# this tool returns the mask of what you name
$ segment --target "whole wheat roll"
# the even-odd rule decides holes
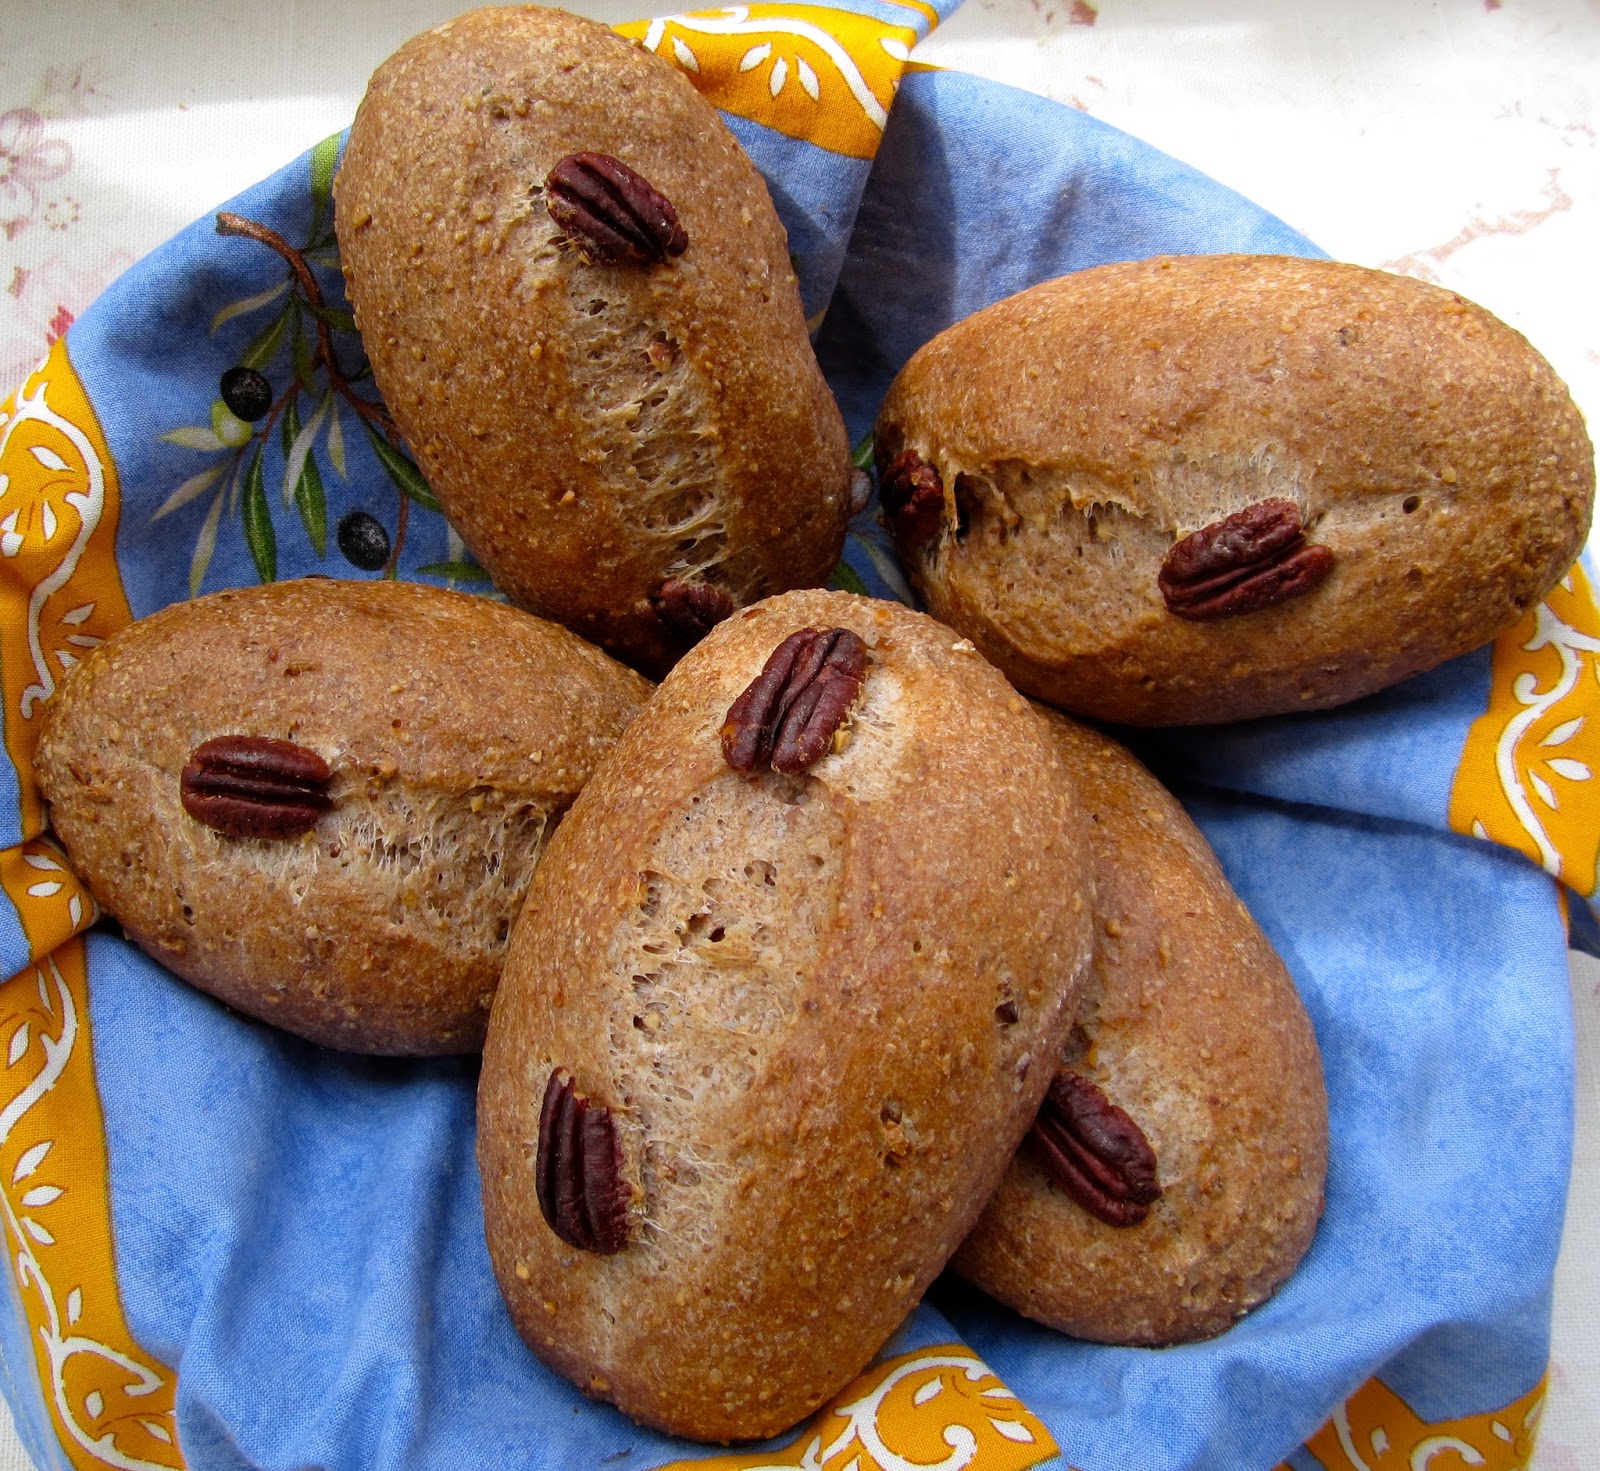
[[[582,1388],[650,1426],[708,1441],[755,1438],[785,1430],[848,1383],[901,1322],[976,1218],[1035,1111],[1068,1026],[1090,949],[1088,864],[1073,793],[1043,723],[964,639],[911,610],[842,593],[798,592],[767,600],[719,626],[675,668],[581,795],[545,854],[517,927],[491,1020],[479,1093],[479,1156],[490,1257],[518,1330],[541,1358]],[[853,630],[868,647],[867,676],[846,732],[808,771],[740,773],[725,758],[720,735],[730,707],[789,636],[804,628]],[[612,1119],[621,1157],[623,1248],[607,1255],[563,1240],[539,1206],[541,1103],[560,1075]]]
[[[46,708],[34,764],[53,826],[78,874],[133,941],[178,975],[245,1012],[325,1045],[353,1051],[418,1055],[477,1050],[510,931],[546,838],[600,758],[649,695],[649,682],[560,627],[482,598],[407,582],[345,582],[314,578],[219,592],[139,619],[84,657]],[[287,742],[328,766],[327,805],[303,833],[271,838],[223,833],[191,815],[184,803],[185,772],[204,743],[231,737]]]
[[[1590,524],[1595,458],[1579,412],[1554,371],[1518,333],[1458,294],[1414,279],[1332,262],[1280,256],[1173,256],[1097,267],[1038,285],[974,314],[923,345],[895,380],[883,405],[875,437],[880,470],[908,452],[938,475],[918,515],[893,517],[903,560],[932,613],[969,635],[1018,687],[1063,709],[1110,721],[1148,725],[1190,724],[1334,707],[1488,642],[1540,599],[1571,566]],[[1182,542],[1252,508],[1268,508],[1283,530],[1298,522],[1317,573],[1286,599],[1198,622],[1175,611],[1160,584]]]
[[[414,38],[377,70],[358,111],[335,183],[336,225],[349,292],[378,387],[453,526],[511,599],[574,630],[649,673],[660,673],[692,638],[664,622],[654,600],[667,580],[711,585],[737,606],[786,588],[824,583],[842,548],[852,472],[844,425],[812,352],[786,237],[762,178],[715,110],[674,65],[595,22],[560,11],[511,6],[473,11]],[[598,264],[551,219],[545,179],[560,159],[583,152],[610,155],[643,177],[673,205],[689,242],[682,255],[653,264]]]
[[[1107,736],[1050,712],[1052,738],[1080,794],[1096,878],[1097,951],[1063,1061],[1133,1119],[1154,1151],[1161,1194],[1138,1224],[1114,1226],[1084,1207],[1052,1179],[1034,1140],[1025,1141],[978,1223],[953,1259],[954,1269],[1003,1303],[1072,1336],[1116,1344],[1160,1345],[1215,1336],[1285,1282],[1311,1244],[1322,1209],[1328,1150],[1328,1108],[1317,1041],[1307,1011],[1280,957],[1232,889],[1208,844],[1178,802],[1131,754]]]

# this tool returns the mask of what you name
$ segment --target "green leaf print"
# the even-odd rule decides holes
[[[315,317],[336,330],[355,334],[358,330],[352,313],[346,310],[310,302],[305,302],[305,309]]]
[[[260,370],[274,359],[280,348],[288,327],[291,313],[290,306],[286,305],[246,347],[238,360],[240,366]]]
[[[307,425],[301,427],[296,400],[291,398],[286,408],[282,426],[281,445],[284,459],[283,492],[284,504],[294,504],[318,558],[325,558],[327,538],[327,511],[323,484],[314,454],[315,442],[332,410],[331,391],[323,397]]]
[[[288,292],[290,283],[286,277],[281,283],[253,296],[233,302],[219,310],[212,319],[209,329],[213,334],[228,321],[238,316],[245,315],[266,305]]]
[[[368,425],[367,431],[375,453],[394,482],[407,496],[428,510],[441,511],[441,506],[421,472],[409,457]]]
[[[828,587],[862,595],[867,595],[867,587],[857,572],[846,562],[841,560],[836,566],[830,578]]]
[[[339,150],[340,134],[336,133],[317,144],[311,154],[310,187],[313,203],[313,211],[310,238],[313,243],[320,243],[324,226],[331,223],[332,186]]]
[[[265,583],[275,580],[277,551],[275,534],[265,489],[263,460],[265,444],[263,440],[258,443],[251,457],[245,478],[241,510],[246,540],[260,580]]]
[[[464,582],[486,584],[490,582],[490,576],[483,568],[472,562],[458,560],[429,563],[418,567],[417,572],[424,574],[438,576]]]
[[[312,338],[310,334],[302,330],[302,315],[298,301],[293,304],[291,327],[291,353],[296,379],[302,389],[309,394],[314,394],[316,390]]]

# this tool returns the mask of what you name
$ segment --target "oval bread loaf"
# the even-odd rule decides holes
[[[337,229],[349,292],[379,388],[451,522],[500,587],[518,604],[562,622],[646,672],[660,673],[727,607],[828,578],[841,549],[853,475],[844,425],[812,352],[784,231],[762,178],[712,107],[676,67],[597,23],[560,11],[530,7],[478,9],[413,39],[375,73],[355,120],[335,185]],[[585,163],[552,187],[549,176],[561,160],[591,153],[619,161],[671,207],[676,226]],[[596,257],[610,221],[682,252],[609,265]]]
[[[1062,708],[1112,721],[1152,725],[1200,723],[1335,706],[1479,646],[1511,624],[1567,571],[1587,533],[1594,491],[1594,455],[1577,408],[1550,367],[1519,334],[1455,293],[1408,278],[1324,261],[1275,256],[1166,257],[1089,269],[1021,292],[949,328],[916,353],[889,390],[876,431],[883,492],[902,555],[931,612],[965,633],[1022,689]]]
[[[180,976],[245,1012],[327,1045],[362,1052],[415,1054],[471,1051],[480,1047],[508,935],[547,835],[605,751],[649,695],[649,683],[562,628],[481,598],[409,583],[307,579],[228,591],[169,607],[122,630],[74,668],[46,712],[34,763],[53,823],[76,871],[137,944]]]
[[[1077,784],[1095,862],[1099,931],[1093,968],[1063,1063],[1134,1122],[1153,1151],[1160,1194],[1142,1219],[1118,1226],[1054,1179],[1036,1126],[952,1264],[956,1271],[1016,1310],[1074,1336],[1110,1343],[1156,1345],[1214,1336],[1277,1289],[1308,1250],[1321,1214],[1328,1148],[1327,1104],[1319,1053],[1309,1017],[1282,962],[1230,886],[1204,838],[1168,791],[1123,748],[1096,732],[1053,714],[1050,721],[1058,751]]]
[[[771,598],[722,624],[675,668],[573,807],[535,876],[493,1011],[479,1092],[479,1155],[490,1256],[518,1329],[540,1357],[583,1388],[649,1425],[707,1441],[767,1436],[790,1426],[850,1381],[904,1318],[974,1220],[1034,1113],[1065,1035],[1091,943],[1087,865],[1073,793],[1042,722],[965,640],[907,608],[817,591]],[[760,724],[729,710],[791,635],[808,628],[859,635],[868,661],[852,715],[803,769],[732,770],[722,741],[737,753]],[[828,728],[846,706],[823,693]]]

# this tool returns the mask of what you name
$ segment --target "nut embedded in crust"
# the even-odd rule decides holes
[[[725,590],[708,583],[673,578],[665,581],[651,600],[652,606],[663,623],[684,643],[690,645],[696,643],[714,627],[733,613],[735,606],[733,599]]]
[[[761,673],[730,708],[720,736],[728,764],[740,772],[754,771],[766,760],[777,771],[793,775],[805,771],[830,751],[835,735],[862,691],[869,660],[864,642],[851,630],[803,628],[785,639],[768,659]]]
[[[623,1183],[620,1141],[608,1109],[591,1105],[587,1098],[576,1091],[571,1075],[558,1067],[549,1076],[540,1114],[536,1166],[536,1196],[543,1218],[561,1240],[579,1249],[613,1255],[628,1245],[627,1191]]]
[[[582,151],[562,158],[546,177],[547,208],[553,222],[595,262],[604,265],[653,265],[683,254],[689,243],[673,204],[641,175],[611,155]]]
[[[896,456],[884,470],[881,483],[881,498],[898,537],[905,543],[914,547],[923,545],[934,538],[943,522],[945,507],[943,482],[937,468],[923,460],[915,451],[907,449]]]
[[[1157,1159],[1139,1125],[1089,1080],[1065,1067],[1055,1075],[1030,1135],[1052,1180],[1082,1207],[1109,1225],[1123,1227],[1140,1224],[1162,1192],[1157,1182]]]
[[[180,800],[185,811],[196,820],[226,836],[269,840],[297,837],[311,830],[330,802],[327,791],[332,772],[320,755],[286,740],[245,735],[215,737],[196,747],[180,776]]]
[[[1235,513],[1178,541],[1169,551],[1157,577],[1168,611],[1192,621],[1210,621],[1263,609],[1304,594],[1322,582],[1332,569],[1334,557],[1330,547],[1305,543],[1299,506],[1284,498],[1269,498]]]

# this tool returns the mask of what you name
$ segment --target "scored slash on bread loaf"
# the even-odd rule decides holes
[[[1150,725],[1201,723],[1336,706],[1488,642],[1547,592],[1572,564],[1588,528],[1594,491],[1594,456],[1579,413],[1555,373],[1518,333],[1452,292],[1416,280],[1327,261],[1235,255],[1170,257],[1096,267],[1035,286],[959,322],[919,349],[891,386],[877,423],[876,448],[900,551],[931,612],[966,634],[1023,690],[1062,708],[1103,720]],[[1233,615],[1195,623],[1163,597],[1160,578],[1176,543],[1269,501],[1293,510],[1304,532],[1300,571],[1265,598],[1233,594]]]
[[[244,1011],[324,1044],[356,1051],[415,1053],[474,1051],[480,1044],[508,935],[547,836],[600,757],[649,694],[649,683],[560,627],[481,598],[408,583],[307,579],[223,592],[165,609],[126,628],[75,666],[47,711],[34,764],[56,829],[78,874],[134,941],[177,974]],[[331,771],[309,825],[279,838],[228,835],[185,811],[183,774],[206,744],[242,736],[259,745],[300,748]]]
[[[1328,1151],[1328,1113],[1319,1052],[1310,1020],[1285,966],[1229,885],[1207,843],[1175,799],[1121,745],[1050,711],[1051,734],[1080,794],[1096,878],[1097,947],[1079,1018],[1063,1060],[1132,1117],[1154,1151],[1161,1193],[1140,1223],[1123,1229],[1096,1218],[1054,1184],[1032,1142],[1025,1143],[952,1265],[957,1272],[1016,1310],[1074,1336],[1112,1343],[1158,1345],[1214,1336],[1277,1289],[1309,1249],[1321,1212]]]
[[[842,593],[800,592],[766,600],[722,623],[676,667],[582,793],[548,847],[518,923],[490,1027],[479,1093],[479,1157],[491,1258],[518,1330],[548,1364],[642,1422],[702,1440],[750,1439],[784,1430],[845,1385],[904,1318],[974,1219],[1035,1112],[1064,1038],[1091,943],[1087,861],[1071,788],[1041,721],[968,643],[919,613]],[[867,646],[866,674],[850,712],[851,732],[800,773],[730,768],[720,738],[730,710],[784,640],[802,629],[849,630]],[[558,1069],[616,1124],[630,1196],[627,1248],[604,1257],[563,1243],[536,1201],[538,1110]]]

